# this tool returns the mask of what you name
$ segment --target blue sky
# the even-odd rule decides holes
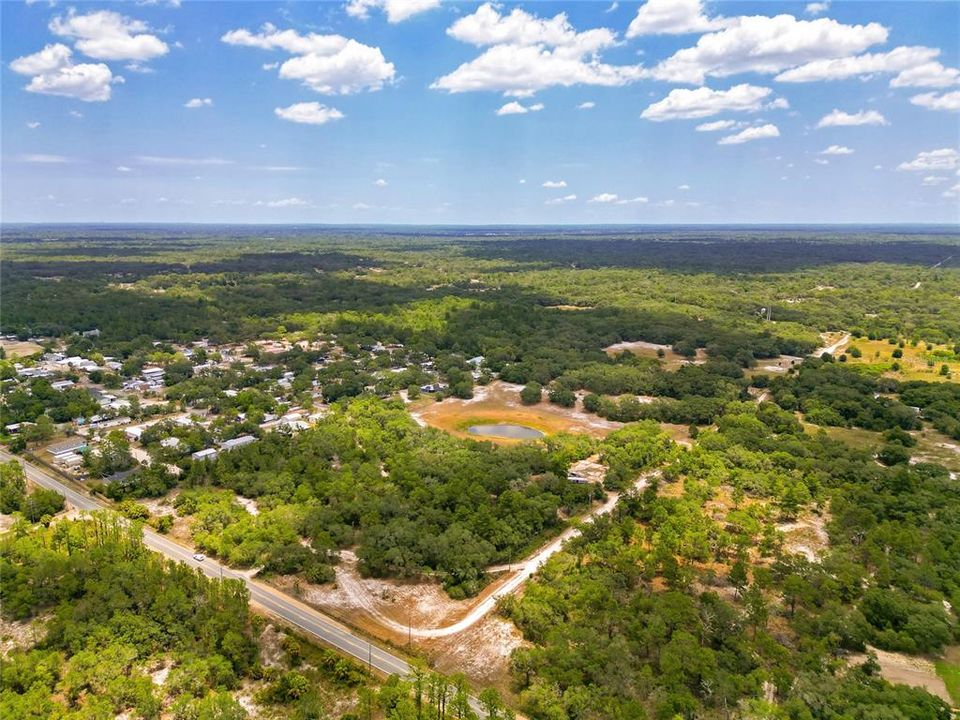
[[[345,2],[160,2],[99,3],[2,2],[2,218],[4,222],[109,221],[474,224],[501,223],[956,222],[960,219],[960,2],[704,3],[694,0],[607,2],[448,3],[437,0],[349,0]]]

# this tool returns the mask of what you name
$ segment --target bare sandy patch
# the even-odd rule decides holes
[[[6,532],[14,525],[16,518],[12,515],[0,514],[0,535]]]
[[[174,503],[180,492],[179,490],[174,490],[166,495],[159,498],[149,498],[138,500],[138,502],[146,507],[152,516],[175,515]]]
[[[868,651],[875,653],[881,669],[881,676],[886,680],[895,684],[902,684],[923,689],[952,705],[952,701],[943,679],[938,676],[933,662],[924,658],[886,651],[868,646]],[[861,664],[866,660],[867,656],[863,654],[850,655],[848,659],[851,664]]]
[[[476,603],[477,598],[459,601],[451,599],[439,584],[430,582],[403,582],[389,579],[365,578],[359,574],[357,556],[351,551],[340,551],[341,562],[335,567],[336,577],[335,584],[317,585],[301,582],[301,598],[309,604],[340,617],[347,617],[353,623],[370,620],[382,635],[384,618],[392,624],[417,627],[441,627],[460,619]],[[278,578],[277,583],[286,583],[286,578]]]
[[[767,358],[758,360],[756,366],[745,370],[745,376],[750,377],[758,375],[779,375],[787,373],[790,369],[799,365],[803,360],[803,358],[789,355],[781,355],[774,358]]]
[[[784,549],[790,553],[802,555],[812,562],[819,562],[828,549],[829,545],[829,539],[825,526],[829,519],[829,514],[817,515],[813,513],[806,513],[793,522],[777,524],[777,529],[785,534]]]
[[[153,684],[158,687],[164,685],[173,667],[172,662],[166,659],[159,667],[149,669],[148,673]]]
[[[259,514],[259,509],[256,500],[237,495],[236,500],[248,513],[255,516]]]
[[[283,666],[284,651],[281,645],[284,636],[272,623],[266,625],[258,640],[260,651],[259,655],[261,664],[265,667],[274,667],[278,668]]]
[[[519,397],[521,386],[496,380],[488,385],[475,388],[474,397],[468,400],[448,398],[438,403],[429,399],[418,401],[408,406],[412,416],[420,425],[438,428],[457,436],[476,440],[481,438],[466,432],[470,425],[507,423],[526,426],[547,434],[562,432],[585,434],[597,437],[603,437],[623,425],[589,414],[578,407],[566,408],[545,402],[530,406],[521,404]],[[518,441],[484,436],[483,440],[507,443]]]
[[[604,352],[611,356],[626,352],[645,358],[658,359],[665,368],[672,369],[689,364],[701,364],[707,360],[707,355],[704,348],[698,348],[694,358],[688,358],[673,351],[672,346],[644,341],[632,341],[616,343],[604,348]],[[663,358],[658,356],[662,350]]]
[[[499,616],[491,615],[457,636],[426,641],[421,643],[438,671],[445,674],[463,672],[472,683],[497,687],[500,691],[508,691],[510,678],[509,667],[510,655],[515,649],[529,644],[523,638],[519,630],[510,622]]]
[[[49,616],[43,616],[29,620],[16,621],[0,618],[0,657],[5,657],[12,651],[16,649],[29,649],[44,637],[44,627]]]

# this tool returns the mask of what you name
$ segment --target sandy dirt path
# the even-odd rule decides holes
[[[479,596],[478,602],[462,618],[451,624],[441,627],[429,627],[411,626],[397,621],[383,613],[372,599],[361,600],[362,607],[376,622],[394,632],[408,637],[421,639],[449,637],[464,632],[488,615],[496,606],[499,599],[515,592],[548,561],[551,556],[561,550],[566,542],[583,534],[579,527],[569,527],[523,562],[509,566],[512,570],[512,576],[503,581],[494,584]],[[610,492],[604,502],[579,519],[580,523],[588,523],[612,511],[621,497],[621,493]],[[356,583],[357,587],[346,588],[353,599],[367,598],[366,589],[354,579],[345,574],[338,576],[338,583]],[[639,476],[632,489],[638,492],[646,487],[650,479],[660,471],[652,471]]]
[[[830,345],[818,348],[810,355],[814,357],[819,357],[824,353],[829,353],[833,355],[850,340],[851,336],[849,333],[844,333],[839,340]]]

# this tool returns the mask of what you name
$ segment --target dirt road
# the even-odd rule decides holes
[[[543,566],[551,556],[562,549],[565,542],[581,535],[580,527],[570,527],[523,562],[506,566],[513,574],[504,582],[498,583],[480,596],[478,601],[463,618],[449,625],[441,627],[423,627],[411,626],[398,622],[381,612],[375,602],[361,602],[364,610],[382,626],[402,635],[414,638],[441,638],[455,635],[472,627],[494,609],[499,599],[513,593]],[[621,493],[609,492],[604,502],[579,519],[581,523],[588,523],[612,511],[621,497]],[[640,476],[634,485],[633,490],[639,492],[647,486],[649,479],[660,471],[651,471]],[[357,587],[348,588],[350,595],[356,599],[364,598],[368,592],[357,582]],[[349,583],[357,581],[346,576],[338,577],[338,583]]]
[[[829,353],[833,355],[850,340],[851,336],[849,333],[844,333],[840,339],[830,345],[816,349],[811,355],[814,357],[819,357],[824,353]]]

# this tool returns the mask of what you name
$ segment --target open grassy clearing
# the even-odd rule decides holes
[[[918,441],[917,445],[914,449],[914,459],[939,464],[955,473],[960,473],[960,443],[931,428],[927,428],[915,435]]]
[[[865,449],[874,448],[882,444],[882,433],[858,428],[848,428],[832,426],[823,426],[801,420],[805,431],[812,434],[822,431],[833,439],[841,441],[859,449]]]
[[[698,363],[706,361],[707,355],[704,348],[698,348],[694,358],[689,358],[674,352],[671,346],[643,341],[621,342],[609,346],[603,349],[609,355],[614,356],[624,352],[629,352],[640,357],[655,359],[659,359],[661,366],[670,371],[692,362]],[[662,352],[663,356],[658,355]]]
[[[910,433],[917,441],[916,446],[911,449],[913,461],[939,464],[954,473],[960,473],[960,443],[929,427],[925,427],[922,431]],[[876,449],[884,444],[882,433],[858,428],[849,428],[824,426],[803,422],[805,430],[810,433],[815,433],[821,430],[834,439],[839,440],[859,449]]]
[[[7,358],[13,359],[27,357],[43,350],[41,346],[34,342],[14,340],[0,340],[0,345],[3,349]]]
[[[960,382],[960,360],[954,355],[952,346],[929,344],[921,342],[914,347],[908,342],[902,349],[886,340],[869,340],[862,338],[850,341],[846,346],[847,362],[853,365],[866,367],[890,377],[894,377],[900,380],[921,380],[929,382],[938,382],[945,381]],[[855,347],[861,352],[861,358],[855,358],[848,352]],[[950,376],[940,375],[942,365],[948,365]],[[900,371],[891,370],[894,363],[899,363]],[[899,350],[903,356],[899,358],[894,357],[894,352]]]
[[[493,437],[481,437],[469,433],[467,427],[480,424],[514,424],[532,428],[548,435],[561,432],[586,434],[595,437],[603,437],[623,424],[605,420],[575,408],[566,408],[544,402],[531,406],[522,405],[519,398],[521,387],[498,381],[486,386],[477,387],[473,398],[469,400],[448,398],[440,402],[427,398],[411,403],[408,408],[411,414],[419,423],[440,429],[458,437],[505,443],[513,443],[519,441]]]

